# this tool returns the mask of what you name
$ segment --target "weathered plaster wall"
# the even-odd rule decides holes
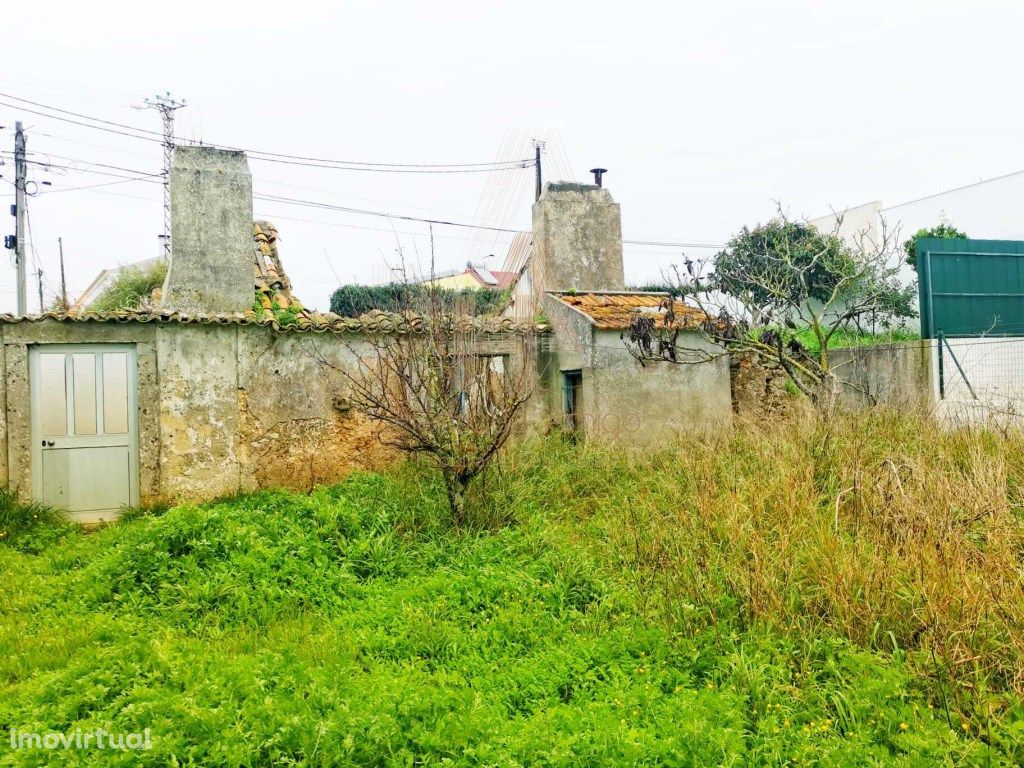
[[[930,412],[936,403],[932,385],[932,349],[929,341],[912,341],[895,344],[830,350],[830,361],[834,372],[841,385],[839,403],[850,408],[881,406],[905,411]],[[788,375],[777,365],[767,363],[756,354],[733,356],[732,367],[734,409],[739,416],[755,419],[775,418],[808,407],[808,400],[794,393],[788,385]]]
[[[205,499],[270,487],[307,490],[318,484],[338,481],[355,469],[379,469],[395,460],[397,453],[380,442],[377,427],[346,406],[347,385],[337,369],[355,370],[357,356],[370,354],[369,347],[361,337],[331,334],[279,333],[267,328],[243,325],[67,323],[49,321],[0,325],[3,344],[0,354],[3,456],[0,487],[10,487],[28,499],[31,493],[28,349],[33,344],[135,343],[137,349],[140,498],[142,504]],[[513,366],[524,365],[531,341],[515,335],[481,337],[480,353],[505,355]],[[539,419],[535,403],[528,404],[527,420]]]
[[[618,444],[653,446],[684,433],[716,431],[728,426],[733,418],[728,357],[724,356],[696,364],[679,364],[666,361],[649,361],[643,365],[629,354],[619,332],[597,330],[595,340],[592,367],[583,370],[585,396],[589,397],[586,419],[586,434]],[[712,355],[722,352],[697,333],[681,333],[679,339],[680,346],[690,350],[701,350]]]
[[[176,327],[160,329],[161,394],[160,419],[164,453],[161,463],[162,497],[168,501],[216,496],[273,487],[308,490],[317,485],[337,481],[356,469],[379,469],[394,459],[395,453],[381,443],[376,427],[345,406],[346,384],[338,369],[355,370],[356,355],[367,352],[365,342],[354,336],[282,333],[254,326]]]
[[[643,366],[630,355],[618,330],[597,330],[585,315],[548,295],[543,306],[559,341],[552,371],[549,404],[553,418],[564,424],[561,379],[562,371],[580,370],[583,375],[580,408],[583,436],[623,445],[654,445],[681,433],[719,429],[732,421],[732,407],[729,362],[726,356],[698,364],[676,364],[668,362],[648,362]],[[679,340],[684,348],[706,351],[713,355],[722,351],[696,333],[684,333]]]
[[[369,354],[368,346],[357,336],[278,334],[263,328],[240,328],[238,351],[238,460],[240,468],[240,490],[249,491],[266,486],[309,490],[316,485],[337,480],[358,469],[378,469],[395,459],[395,453],[380,442],[377,427],[348,407],[345,401],[348,387],[339,369],[355,372],[357,356]]]
[[[165,500],[216,496],[237,493],[239,488],[239,472],[236,451],[238,428],[237,326],[174,325],[160,328],[157,334],[157,351],[160,380],[159,415],[162,454],[160,463],[161,495]]]
[[[543,309],[551,325],[554,338],[550,341],[549,366],[544,379],[549,383],[544,393],[551,423],[560,426],[568,426],[564,400],[563,373],[593,367],[592,355],[594,339],[593,327],[588,318],[578,311],[551,296],[545,295]],[[589,401],[593,394],[588,392],[588,377],[584,375],[577,407],[581,414],[587,414]]]
[[[842,402],[850,406],[882,405],[902,410],[930,410],[934,404],[931,369],[932,361],[931,342],[924,340],[881,346],[870,346],[832,350],[830,357],[837,378],[844,383]]]

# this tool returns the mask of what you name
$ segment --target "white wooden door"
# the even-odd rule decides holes
[[[39,345],[30,349],[31,429],[33,452],[32,470],[34,496],[46,504],[64,510],[83,523],[113,519],[123,507],[138,505],[137,405],[137,371],[134,345],[106,345]]]

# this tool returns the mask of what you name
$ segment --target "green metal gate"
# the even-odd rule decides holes
[[[917,244],[921,325],[923,338],[986,336],[1024,336],[1024,241],[922,239]]]

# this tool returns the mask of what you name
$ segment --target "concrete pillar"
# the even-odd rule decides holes
[[[624,278],[620,207],[612,198],[608,190],[591,185],[559,182],[547,184],[541,198],[533,205],[533,253],[531,261],[531,277],[535,310],[542,311],[544,292],[556,290],[597,291],[624,290]]]
[[[171,234],[171,258],[163,292],[163,309],[194,313],[220,314],[242,312],[251,308],[254,300],[252,182],[245,153],[200,146],[176,147],[170,177]]]

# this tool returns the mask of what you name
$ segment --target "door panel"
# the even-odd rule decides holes
[[[67,432],[66,356],[65,354],[39,354],[36,367],[37,377],[38,405],[41,421],[39,431],[42,436],[65,436]]]
[[[33,485],[35,496],[45,503],[67,511],[82,522],[109,519],[120,509],[138,503],[138,472],[136,406],[136,373],[134,348],[126,345],[47,345],[32,348],[30,357],[32,394]]]
[[[46,504],[74,513],[111,510],[115,511],[130,504],[131,494],[129,450],[127,446],[61,449],[43,451],[43,488],[42,501]]]

